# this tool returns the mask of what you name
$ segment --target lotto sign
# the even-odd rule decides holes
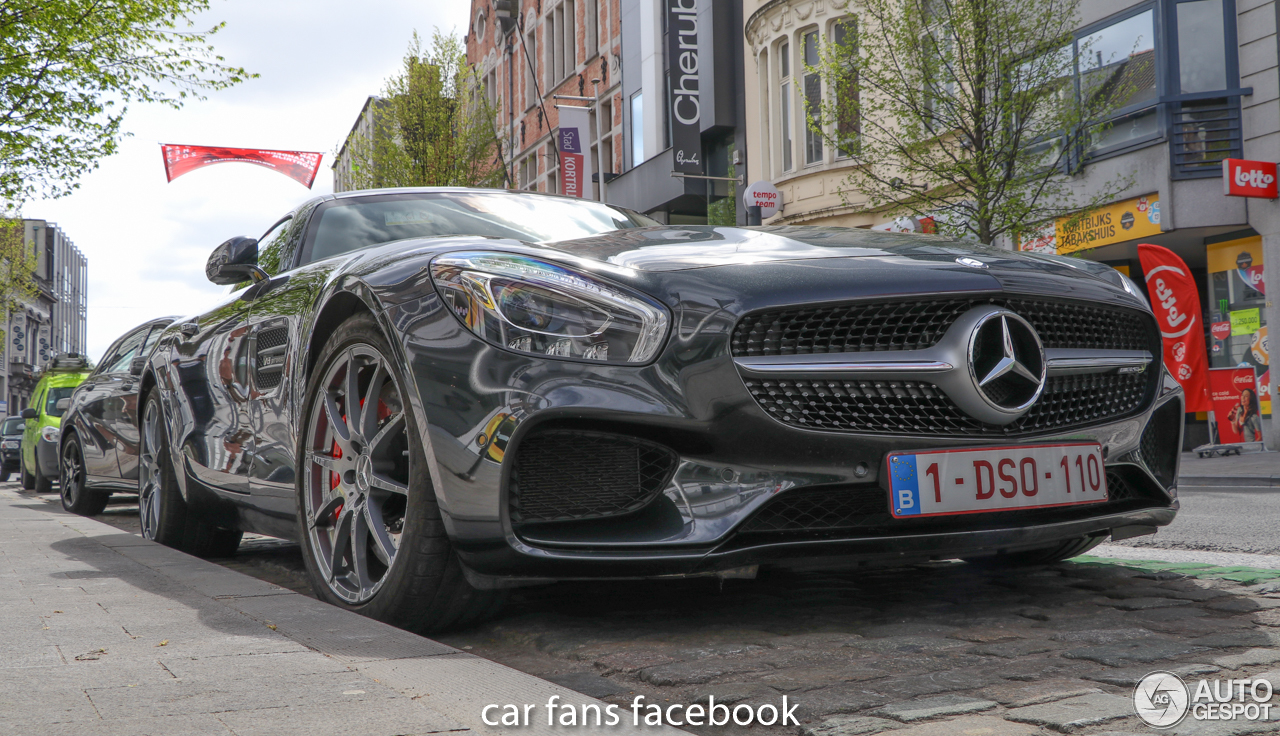
[[[560,126],[557,135],[557,144],[561,159],[561,181],[563,195],[585,198],[590,190],[590,174],[592,167],[590,151],[586,143],[588,136],[589,114],[588,108],[571,106],[558,106]]]
[[[760,207],[760,216],[762,220],[770,217],[782,211],[783,205],[781,194],[771,183],[763,180],[751,184],[743,194],[744,205],[748,207],[755,206]]]
[[[1274,199],[1278,198],[1277,163],[1238,159],[1226,159],[1222,162],[1223,172],[1224,195],[1231,196]]]

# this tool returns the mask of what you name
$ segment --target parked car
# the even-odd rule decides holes
[[[113,493],[136,493],[138,488],[138,377],[164,329],[175,320],[172,316],[149,321],[129,331],[109,347],[99,365],[75,390],[62,420],[59,475],[62,505],[69,512],[90,516],[101,513]]]
[[[74,353],[67,353],[50,359],[38,380],[29,407],[20,412],[25,424],[20,451],[20,469],[23,488],[41,493],[50,492],[59,472],[58,453],[61,419],[69,404],[69,400],[76,387],[87,377],[92,366],[84,356]]]
[[[203,555],[224,554],[244,530],[297,539],[317,595],[336,605],[419,631],[462,625],[491,613],[507,587],[565,579],[751,574],[761,565],[882,564],[957,558],[1016,564],[1070,558],[1105,540],[1151,533],[1174,518],[1183,408],[1181,389],[1162,367],[1159,330],[1141,290],[1118,271],[1089,261],[986,248],[938,237],[834,228],[669,226],[602,203],[525,192],[417,189],[352,192],[314,198],[273,224],[261,239],[233,238],[214,250],[205,269],[211,282],[242,285],[219,306],[169,327],[141,376],[140,512],[143,536]]]
[[[21,439],[25,426],[25,421],[19,416],[10,416],[0,423],[0,467],[0,482],[7,482],[12,473],[19,472],[20,466]]]

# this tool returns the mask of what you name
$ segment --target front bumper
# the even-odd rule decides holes
[[[809,430],[786,425],[769,416],[752,397],[724,347],[736,318],[711,311],[683,315],[664,354],[649,367],[618,367],[541,359],[500,350],[470,335],[431,293],[392,305],[386,317],[404,327],[401,344],[417,395],[411,399],[423,427],[431,478],[454,547],[474,579],[541,580],[573,578],[617,578],[701,574],[750,565],[802,561],[838,564],[945,559],[1048,546],[1067,539],[1113,534],[1130,535],[1170,523],[1178,510],[1175,479],[1183,399],[1176,383],[1163,380],[1139,412],[1092,426],[1012,438],[883,435]],[[1049,513],[1038,510],[952,517],[923,524],[879,519],[843,528],[784,530],[776,534],[745,533],[745,524],[770,501],[813,490],[883,495],[883,512],[889,508],[883,458],[892,451],[1094,440],[1103,448],[1107,469],[1137,490],[1123,502]],[[511,502],[515,463],[524,441],[546,431],[606,432],[664,445],[678,456],[677,468],[661,494],[643,510],[618,519],[527,525],[513,519]],[[1143,439],[1155,413],[1179,426],[1159,443],[1167,461],[1157,468]],[[500,449],[484,431],[497,423],[509,429]]]
[[[41,438],[37,442],[35,455],[40,472],[44,477],[56,480],[59,475],[59,466],[58,457],[59,447],[57,442],[51,442]]]

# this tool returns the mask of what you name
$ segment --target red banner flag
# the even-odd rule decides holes
[[[1162,336],[1164,359],[1167,368],[1184,389],[1187,412],[1207,411],[1211,409],[1207,388],[1207,355],[1198,294],[1188,268],[1180,257],[1163,247],[1147,244],[1138,244],[1138,251],[1152,305]]]
[[[310,188],[319,169],[324,154],[313,152],[268,150],[168,144],[161,145],[168,182],[195,169],[213,164],[227,162],[239,162],[255,164],[274,170],[287,176]]]

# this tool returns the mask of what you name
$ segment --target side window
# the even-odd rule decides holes
[[[258,260],[259,266],[269,274],[274,275],[281,271],[281,258],[287,238],[289,227],[292,222],[292,214],[278,222],[265,234],[259,239],[258,250],[259,255]]]
[[[153,326],[147,335],[139,354],[145,356],[150,354],[156,343],[168,325],[158,324]]]
[[[147,334],[148,330],[144,328],[129,334],[119,345],[110,358],[111,362],[103,361],[103,373],[111,373],[127,371],[133,358],[138,354],[144,338]]]

